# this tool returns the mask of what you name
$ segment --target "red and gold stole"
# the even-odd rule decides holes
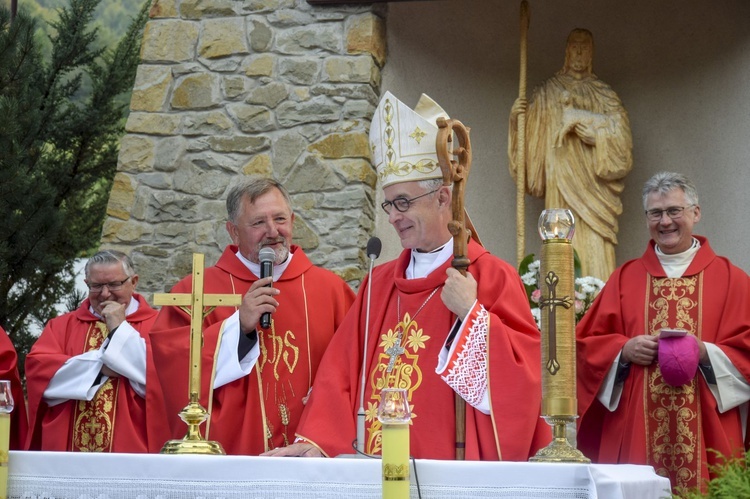
[[[74,408],[71,449],[72,451],[89,452],[111,452],[119,378],[109,378],[99,389],[91,401],[76,401]],[[102,321],[91,324],[87,332],[85,344],[85,352],[100,348],[108,333],[106,326]]]
[[[708,476],[702,448],[700,400],[695,376],[690,383],[677,387],[666,384],[657,363],[644,369],[644,404],[646,427],[646,446],[648,463],[653,466],[658,474],[669,478],[674,489],[682,487],[691,488],[700,485],[702,477]],[[662,328],[672,328],[685,329],[691,334],[701,338],[703,278],[701,273],[690,277],[670,278],[648,276],[646,309],[645,316],[647,334],[658,335]]]

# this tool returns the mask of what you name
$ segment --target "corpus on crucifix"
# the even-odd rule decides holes
[[[220,443],[202,439],[199,426],[211,416],[200,404],[201,368],[201,350],[203,343],[203,332],[202,328],[204,306],[240,306],[243,295],[235,294],[220,294],[204,295],[203,291],[204,273],[204,254],[193,253],[192,280],[192,294],[154,294],[154,305],[171,306],[183,306],[190,307],[191,311],[189,374],[189,403],[180,413],[180,417],[188,426],[188,432],[182,440],[169,440],[160,451],[166,454],[226,454]]]

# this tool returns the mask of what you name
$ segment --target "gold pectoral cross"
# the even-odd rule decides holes
[[[540,308],[548,307],[548,335],[549,339],[548,343],[549,353],[546,368],[551,375],[555,375],[561,368],[557,359],[556,336],[556,307],[561,306],[566,309],[570,308],[573,303],[571,298],[567,296],[560,298],[556,298],[556,287],[559,282],[559,278],[553,271],[549,271],[544,279],[548,289],[548,298],[544,298],[540,300]]]
[[[154,305],[190,307],[190,354],[189,377],[189,403],[180,414],[181,419],[188,424],[188,434],[181,440],[173,440],[165,444],[162,453],[180,454],[185,453],[212,454],[225,454],[219,442],[207,442],[201,438],[199,427],[208,417],[207,411],[200,405],[201,369],[201,353],[203,342],[203,331],[204,305],[213,306],[239,306],[242,301],[242,295],[222,294],[204,295],[204,255],[199,253],[193,253],[192,283],[192,294],[154,294]]]

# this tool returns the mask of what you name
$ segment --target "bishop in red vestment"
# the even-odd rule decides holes
[[[747,274],[713,251],[706,238],[692,235],[692,226],[701,218],[695,188],[681,174],[661,173],[645,184],[644,197],[652,239],[642,257],[625,263],[613,273],[602,292],[577,328],[578,396],[581,417],[578,438],[579,448],[596,463],[651,464],[658,473],[669,477],[675,490],[702,486],[711,476],[708,468],[719,460],[714,450],[726,457],[739,457],[743,451],[743,417],[750,395],[750,282]],[[689,383],[673,387],[663,378],[658,361],[659,335],[662,329],[683,329],[700,344],[700,365]]]
[[[447,244],[442,263],[424,278],[408,279],[405,274],[413,253],[408,249],[397,259],[377,267],[373,273],[369,341],[364,345],[365,295],[362,291],[326,354],[298,434],[330,456],[351,452],[356,433],[356,416],[359,404],[363,348],[366,353],[365,409],[366,413],[365,452],[377,455],[381,450],[381,426],[376,415],[381,390],[386,387],[407,388],[411,407],[410,452],[416,458],[455,459],[455,431],[454,390],[458,389],[471,404],[466,408],[466,459],[525,461],[551,440],[548,426],[540,419],[541,381],[539,333],[533,321],[518,274],[512,267],[493,256],[472,240],[469,245],[470,272],[478,284],[476,302],[464,321],[449,361],[440,362],[455,316],[440,299],[452,255],[452,244]],[[440,364],[453,365],[460,354],[470,366],[465,375],[454,373],[453,386],[445,381],[452,373],[449,367],[436,372]],[[390,351],[397,343],[404,351],[394,358]]]
[[[30,450],[98,452],[147,452],[145,393],[147,334],[157,315],[141,295],[134,293],[138,278],[128,257],[118,251],[102,251],[91,257],[86,268],[86,281],[90,290],[89,296],[78,309],[49,321],[28,355],[26,361],[30,430],[26,448]]]
[[[204,294],[240,294],[245,298],[241,307],[217,307],[204,311],[201,405],[210,412],[210,419],[201,430],[207,439],[219,442],[228,454],[257,455],[267,450],[286,445],[292,441],[308,393],[318,370],[318,364],[336,329],[354,300],[354,294],[345,282],[330,271],[314,266],[300,247],[290,244],[293,216],[286,192],[281,185],[270,179],[247,179],[234,186],[227,201],[230,218],[227,227],[236,244],[228,246],[215,266],[205,269]],[[188,428],[177,416],[188,403],[190,310],[164,306],[151,333],[152,356],[148,366],[148,401],[153,445],[150,451],[157,452],[168,439],[183,438]],[[261,247],[271,247],[277,255],[272,289],[270,276],[260,280],[258,254]],[[171,290],[175,293],[191,293],[192,277],[188,275]],[[270,328],[262,328],[259,323],[260,312],[272,311]],[[252,348],[242,349],[248,337],[252,338]]]
[[[541,418],[541,373],[540,334],[531,315],[524,289],[516,270],[470,240],[467,253],[471,263],[465,277],[450,265],[454,249],[448,223],[451,219],[451,189],[444,185],[435,152],[435,120],[443,111],[425,95],[417,106],[419,113],[411,110],[388,92],[380,102],[371,129],[371,142],[386,201],[382,204],[405,249],[399,258],[375,268],[371,282],[364,281],[356,302],[336,334],[324,358],[297,433],[301,442],[267,455],[332,456],[351,453],[357,433],[356,420],[362,392],[361,375],[364,371],[365,453],[381,453],[382,429],[376,414],[383,388],[406,388],[411,409],[410,454],[418,458],[455,459],[455,407],[456,392],[466,403],[465,459],[524,461],[552,440],[549,427]],[[366,288],[372,286],[369,325],[367,321]]]
[[[6,332],[0,326],[0,380],[9,380],[11,383],[11,391],[14,401],[14,408],[11,413],[10,450],[22,450],[28,429],[28,425],[25,399],[17,365],[17,355],[14,347]]]

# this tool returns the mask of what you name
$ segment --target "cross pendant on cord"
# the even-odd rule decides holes
[[[548,343],[549,353],[546,368],[551,375],[555,375],[559,371],[560,367],[559,363],[556,357],[557,353],[556,346],[556,307],[561,306],[566,309],[572,307],[572,301],[570,297],[556,298],[556,287],[559,282],[559,278],[553,271],[549,271],[545,277],[545,283],[548,289],[548,298],[544,298],[540,300],[540,309],[548,306]]]
[[[396,361],[399,356],[405,352],[405,349],[401,345],[401,339],[402,338],[398,337],[393,345],[384,352],[390,356],[387,368],[387,372],[392,372]]]

